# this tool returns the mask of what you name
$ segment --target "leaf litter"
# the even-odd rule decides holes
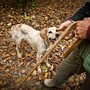
[[[65,19],[70,17],[85,3],[85,0],[78,0],[80,1],[74,0],[52,0],[53,1],[45,0],[34,0],[34,1],[36,5],[35,9],[32,11],[29,7],[29,12],[27,17],[25,19],[24,16],[20,13],[22,13],[22,10],[18,10],[14,7],[13,7],[12,3],[7,2],[7,4],[2,4],[5,3],[0,1],[1,2],[0,5],[0,46],[0,89],[3,90],[13,90],[17,88],[26,76],[30,70],[34,67],[36,63],[35,58],[36,60],[36,52],[35,52],[31,49],[29,45],[26,41],[22,41],[20,45],[21,45],[20,50],[22,54],[22,58],[20,59],[17,58],[15,47],[15,43],[9,40],[10,36],[9,33],[11,26],[20,23],[25,23],[29,25],[38,30],[42,30],[42,29],[47,27],[54,26],[59,27],[60,23],[64,21]],[[21,90],[50,90],[50,87],[49,89],[44,86],[43,85],[43,80],[47,78],[53,78],[56,72],[56,69],[63,59],[63,53],[66,49],[70,47],[76,39],[74,37],[73,39],[67,40],[66,39],[62,40],[50,54],[49,57],[49,61],[52,66],[50,69],[45,66],[45,64],[42,64],[41,68],[42,70],[42,74],[38,74],[36,70],[34,71],[33,75],[32,75],[28,78],[24,84],[20,89]],[[72,90],[73,88],[76,90],[78,90],[85,79],[85,73],[82,73],[82,74],[75,76],[77,77],[72,76],[67,82],[67,84],[65,88],[61,90]],[[51,90],[60,90],[55,88],[52,89],[51,87]],[[68,38],[68,33],[67,36]]]

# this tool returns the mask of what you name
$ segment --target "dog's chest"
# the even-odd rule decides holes
[[[28,39],[27,37],[28,42],[32,48],[36,51],[40,50],[39,51],[41,50],[42,51],[44,51],[47,47],[44,41],[40,36],[40,33],[39,32],[35,32],[33,33],[29,33],[28,35]]]

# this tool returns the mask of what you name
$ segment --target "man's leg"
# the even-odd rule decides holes
[[[79,50],[77,49],[75,49],[68,57],[61,62],[57,70],[55,77],[54,76],[53,80],[47,79],[44,81],[44,83],[47,87],[58,86],[59,86],[66,82],[70,76],[77,72],[78,69],[81,64],[81,61],[79,55]],[[50,86],[49,84],[51,83],[48,81],[53,81],[53,84]]]

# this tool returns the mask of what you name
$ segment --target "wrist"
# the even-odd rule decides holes
[[[68,18],[64,21],[70,21],[71,23],[75,22],[70,18],[72,17]]]
[[[87,30],[87,35],[86,33],[87,39],[89,39],[90,41],[90,24]]]
[[[72,23],[75,22],[71,19],[68,20]]]

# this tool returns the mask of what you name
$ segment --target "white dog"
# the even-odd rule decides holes
[[[35,30],[35,29],[25,24],[18,24],[13,26],[12,25],[11,31],[11,33],[10,31],[13,40],[15,41],[16,45],[16,49],[18,58],[21,58],[21,55],[19,51],[19,46],[22,39],[24,39],[29,43],[33,50],[34,49],[37,53],[37,58],[36,59],[38,64],[40,61],[40,59],[41,57],[47,49],[50,44],[50,41],[54,41],[59,37],[59,33],[57,32],[56,31],[56,27],[54,27],[46,28],[40,31],[39,30]],[[50,64],[48,62],[48,57],[45,61],[46,64],[49,68],[50,66]],[[40,65],[38,68],[38,72],[41,73]]]

